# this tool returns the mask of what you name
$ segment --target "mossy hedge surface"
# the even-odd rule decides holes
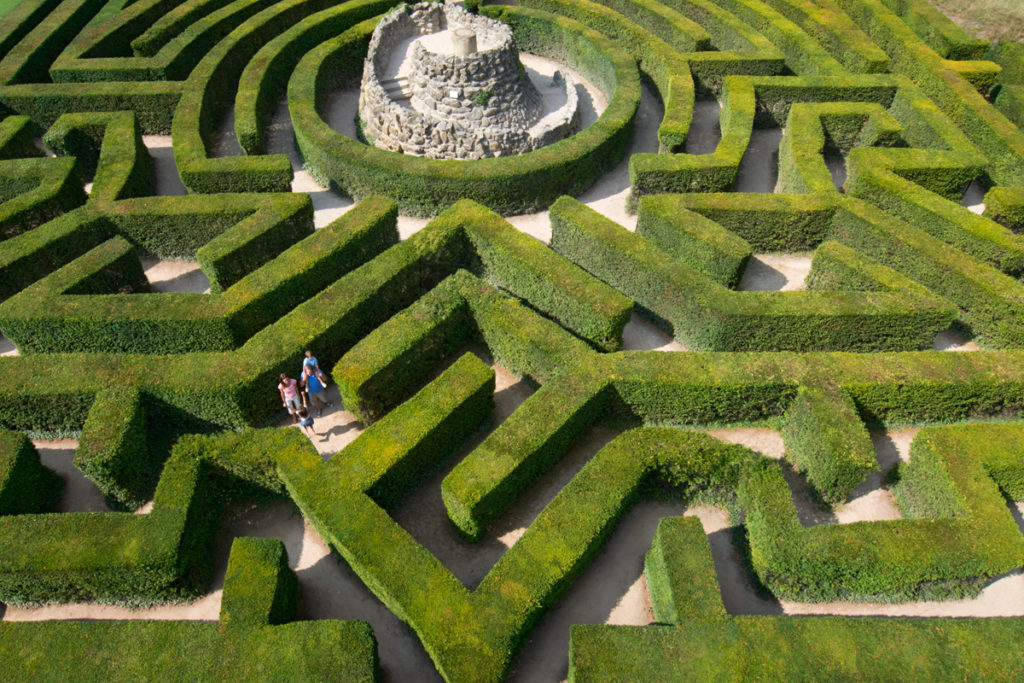
[[[781,600],[881,602],[972,598],[999,577],[1024,567],[1024,538],[1006,503],[1024,499],[1024,130],[1024,44],[974,40],[922,0],[524,0],[515,7],[469,2],[469,8],[509,24],[520,48],[575,68],[605,99],[597,121],[566,140],[525,155],[468,162],[428,160],[379,150],[333,130],[326,119],[339,91],[356,87],[372,30],[394,0],[188,0],[23,0],[0,17],[0,331],[19,353],[0,357],[0,601],[14,605],[84,602],[137,606],[188,601],[209,592],[224,505],[289,499],[360,580],[416,634],[441,677],[457,682],[503,680],[532,634],[636,503],[654,498],[725,506],[735,527],[737,551],[760,586]],[[569,680],[850,679],[1020,680],[1023,619],[798,618],[727,613],[704,531],[693,518],[661,519],[643,563],[655,623],[644,626],[574,625],[568,655]],[[304,591],[277,539],[237,538],[231,546],[218,623],[166,621],[0,623],[0,677],[4,680],[379,680],[375,634],[364,621],[296,621]],[[616,432],[557,493],[477,585],[468,587],[389,516],[414,490],[446,467],[439,491],[450,523],[467,544],[489,538],[505,514],[595,429]],[[901,512],[898,520],[802,526],[781,464],[700,431],[737,422],[778,428],[788,462],[822,506],[842,506],[879,467],[869,427],[924,425],[884,484]],[[311,348],[361,427],[358,437],[326,461],[298,430],[266,428],[281,417],[275,383]],[[111,513],[59,512],[63,480],[45,465],[30,437],[77,437],[74,464],[105,494]],[[811,271],[801,292],[738,292],[746,267],[757,253],[812,253]],[[773,193],[733,192],[757,129],[781,129]],[[139,258],[195,260],[210,282],[210,294],[153,292]],[[296,162],[355,206],[316,230],[313,199],[291,191]],[[482,357],[526,380],[535,390],[510,416],[495,424],[496,372]],[[712,98],[721,105],[715,151],[689,154],[695,102]],[[151,135],[168,133],[185,196],[160,196]],[[633,316],[645,318],[692,350],[678,353],[631,351]],[[545,210],[551,219],[549,245],[523,234],[503,217]],[[982,347],[972,354],[932,351],[936,336],[951,328]],[[612,194],[637,214],[633,232],[594,210]],[[400,240],[398,214],[431,217],[425,227]],[[629,154],[640,124],[655,132],[644,152]]]

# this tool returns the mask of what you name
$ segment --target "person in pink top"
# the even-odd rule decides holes
[[[298,421],[297,412],[302,406],[302,401],[299,392],[299,385],[297,380],[291,378],[285,373],[280,374],[278,388],[283,404],[286,408],[293,419],[293,423]]]

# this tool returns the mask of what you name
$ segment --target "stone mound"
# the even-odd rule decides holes
[[[470,14],[462,6],[422,3],[401,7],[383,19],[373,34],[364,66],[359,109],[364,134],[379,148],[438,159],[479,159],[527,152],[557,141],[574,132],[577,120],[578,100],[572,77],[556,72],[565,89],[564,103],[554,112],[545,112],[543,99],[521,65],[510,27],[487,17]],[[395,78],[389,78],[389,66],[403,49],[407,57]]]

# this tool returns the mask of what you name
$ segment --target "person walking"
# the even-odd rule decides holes
[[[300,389],[298,381],[289,377],[286,373],[280,373],[279,380],[278,389],[284,406],[292,417],[294,423],[298,421],[297,412],[302,406],[302,402],[299,393]]]
[[[314,423],[314,419],[310,415],[306,406],[304,406],[298,409],[297,414],[300,419],[299,423],[303,430],[310,436],[318,435],[313,427]]]
[[[312,408],[315,402],[317,405],[317,417],[322,417],[323,406],[333,407],[333,402],[328,402],[325,396],[324,385],[318,376],[318,373],[310,366],[305,366],[302,380],[302,384],[308,398],[309,407]]]

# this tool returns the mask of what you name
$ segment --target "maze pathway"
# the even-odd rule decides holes
[[[0,674],[4,680],[562,680],[851,679],[1020,680],[1024,615],[1024,153],[1024,43],[975,40],[923,0],[533,0],[467,5],[510,26],[529,64],[572,68],[588,113],[577,135],[529,154],[467,163],[383,151],[360,139],[355,102],[371,32],[394,0],[23,0],[0,10],[0,595]],[[275,390],[280,372],[295,373],[307,348],[331,377],[330,407],[310,437],[289,423]]]

